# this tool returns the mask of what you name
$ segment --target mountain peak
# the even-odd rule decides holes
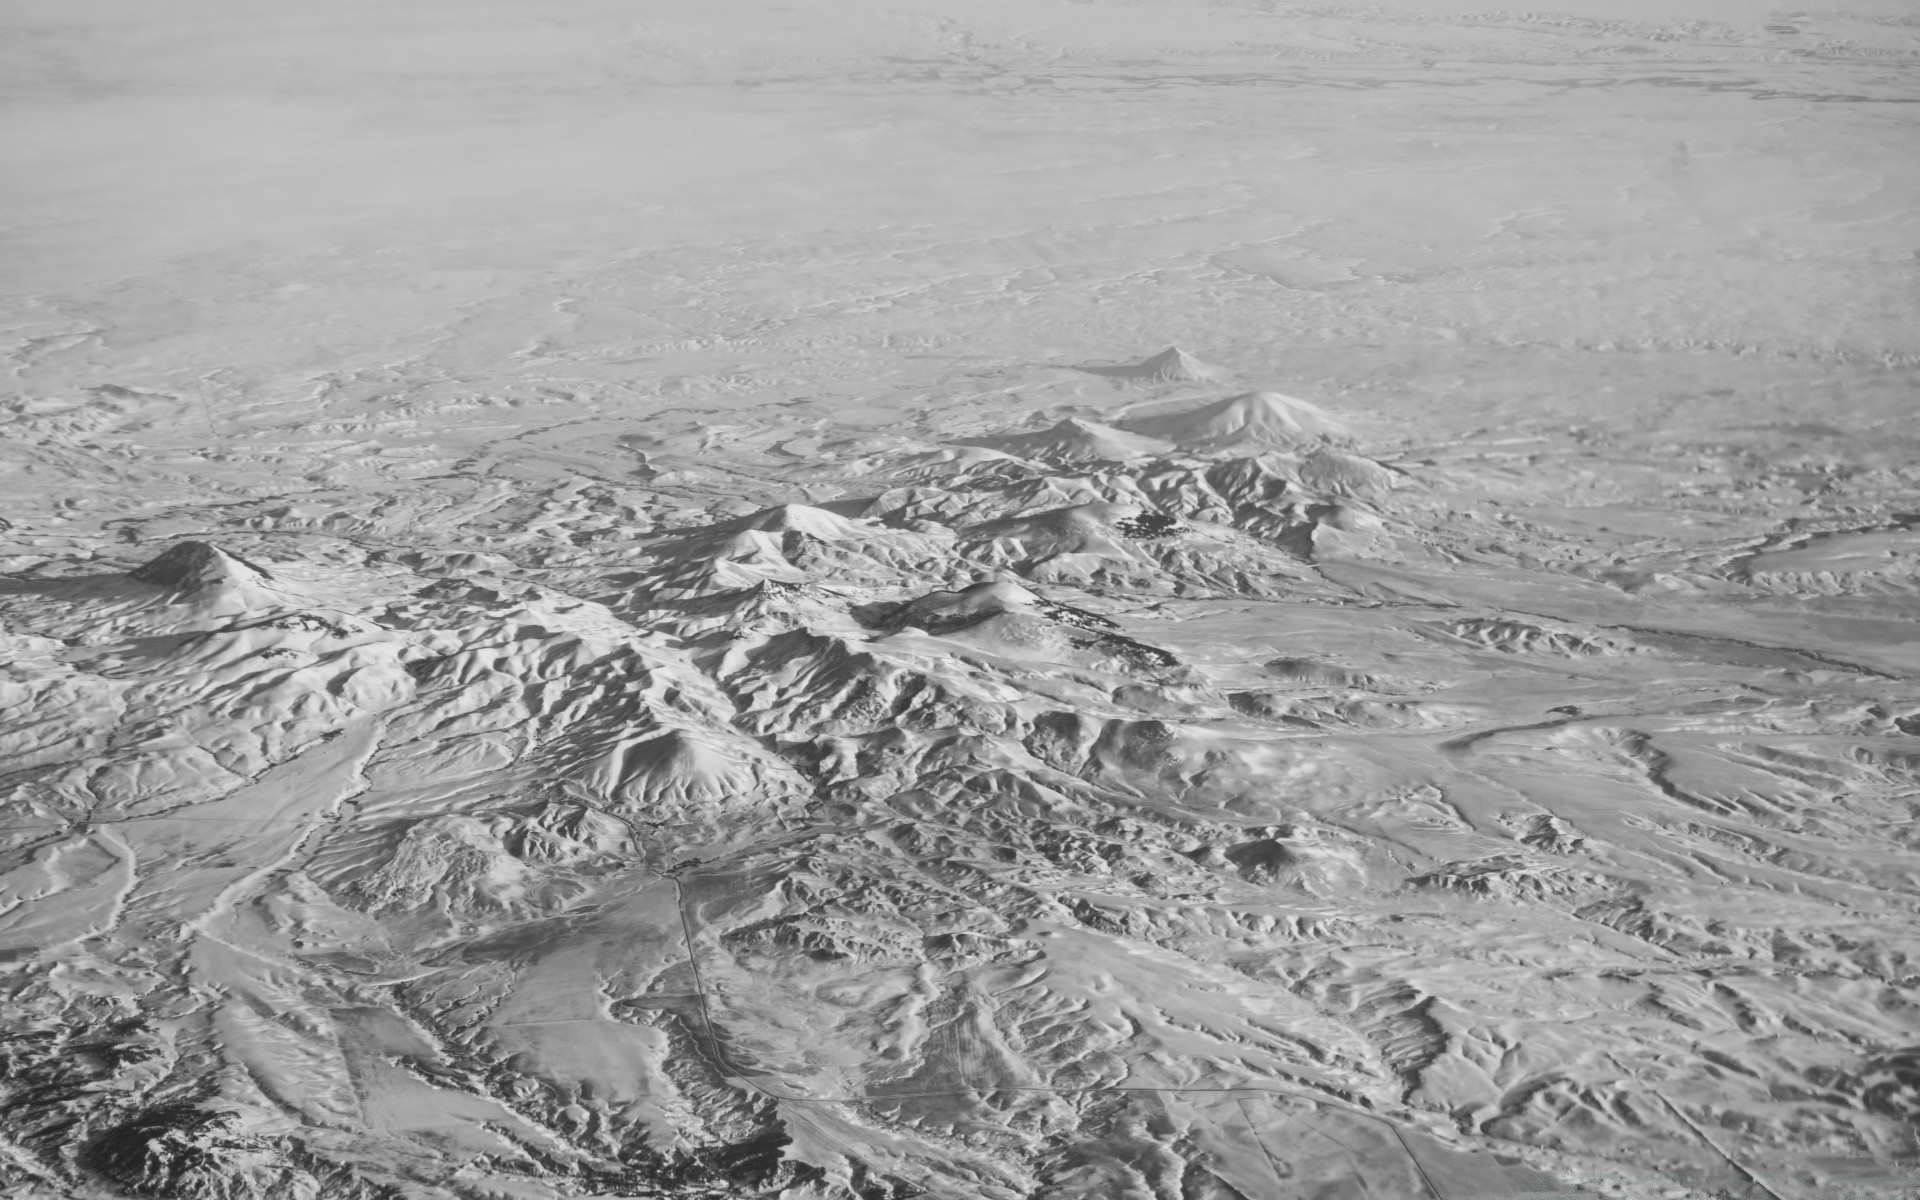
[[[1166,442],[1139,436],[1080,417],[1068,416],[1046,429],[1031,433],[971,439],[972,443],[1025,457],[1062,461],[1121,461],[1153,456],[1173,449]]]
[[[766,532],[800,532],[827,541],[844,540],[859,537],[861,530],[854,521],[825,509],[790,503],[761,510],[739,519],[737,528]]]
[[[1137,363],[1117,366],[1094,366],[1080,368],[1086,372],[1137,383],[1219,382],[1232,377],[1227,370],[1199,359],[1176,344]]]
[[[1311,402],[1268,390],[1241,394],[1185,411],[1157,414],[1127,422],[1129,431],[1189,445],[1249,442],[1278,445],[1347,438],[1351,432],[1337,417]]]
[[[183,593],[194,593],[234,586],[255,586],[273,581],[273,575],[264,568],[209,543],[189,540],[176,543],[165,552],[132,571],[129,576],[134,581]]]

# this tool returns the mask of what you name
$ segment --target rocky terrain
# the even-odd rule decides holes
[[[612,236],[559,218],[611,202],[584,182],[514,229],[539,263],[487,241],[449,198],[444,239],[367,208],[386,242],[312,216],[221,258],[199,218],[154,216],[167,253],[102,242],[77,258],[50,217],[18,261],[61,277],[13,303],[0,474],[0,1193],[23,1200],[547,1200],[607,1198],[1298,1200],[1583,1196],[1855,1200],[1920,1195],[1920,480],[1910,236],[1912,25],[1891,17],[1425,16],[1396,9],[1101,5],[957,20],[875,3],[873,25],[778,49],[783,8],[718,40],[696,6],[635,34],[664,106],[739,130],[719,78],[899,129],[882,166],[859,136],[797,131],[817,195],[793,194],[780,236],[736,237],[756,210],[724,206],[608,263],[563,246]],[[1075,170],[1097,202],[1026,196],[1061,224],[1022,233],[950,196],[866,229],[839,208],[846,179],[895,187],[932,158],[937,100],[1037,141],[942,146],[985,171]],[[482,85],[433,57],[356,65],[354,96],[432,93]],[[1349,211],[1373,170],[1448,181],[1458,212]],[[541,58],[508,89],[578,113],[528,80],[602,81],[590,38],[560,23],[581,68]],[[1305,177],[1277,217],[1251,149],[1277,127]],[[1630,109],[1715,149],[1648,157],[1601,114]],[[237,95],[256,44],[203,23]],[[157,97],[180,70],[160,55],[129,71]],[[1623,139],[1535,157],[1552,133]],[[112,35],[132,47],[172,35],[138,22]],[[347,73],[284,84],[346,96]],[[100,228],[136,227],[96,196]]]

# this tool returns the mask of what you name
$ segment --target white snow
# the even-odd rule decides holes
[[[0,984],[0,1193],[32,1199],[701,1196],[1024,1198],[1370,1196],[1889,1197],[1916,1193],[1920,610],[1915,25],[1908,0],[1535,0],[1511,11],[1444,0],[649,0],[342,0],[318,5],[19,0],[4,17],[0,275]]]

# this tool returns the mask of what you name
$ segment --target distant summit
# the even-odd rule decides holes
[[[131,580],[181,593],[196,593],[233,588],[256,587],[273,581],[273,575],[263,568],[210,544],[197,541],[182,541],[130,573]]]
[[[866,532],[855,522],[828,510],[800,504],[784,504],[761,510],[720,526],[725,529],[774,533],[798,533],[824,541],[858,540]]]
[[[1204,362],[1178,346],[1170,346],[1165,350],[1137,363],[1117,366],[1081,366],[1079,370],[1131,383],[1191,383],[1220,382],[1231,378],[1231,374],[1223,368]]]
[[[1187,445],[1215,446],[1249,442],[1273,446],[1287,446],[1323,440],[1344,440],[1352,435],[1342,421],[1313,403],[1274,392],[1248,392],[1190,410],[1149,416],[1128,422],[1125,428],[1132,432]]]
[[[1159,455],[1173,448],[1167,442],[1135,434],[1070,416],[1048,429],[1034,433],[968,439],[969,443],[1024,457],[1060,462],[1107,461],[1116,462]]]

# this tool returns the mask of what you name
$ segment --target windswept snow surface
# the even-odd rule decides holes
[[[1920,1195],[1920,303],[1918,26],[1905,0],[1793,11],[1758,0],[1542,0],[1519,13],[1419,2],[346,0],[316,5],[23,1],[7,14],[6,392],[0,422],[0,1193],[25,1200],[540,1200],[599,1197],[1269,1200],[1603,1196],[1839,1200]]]

